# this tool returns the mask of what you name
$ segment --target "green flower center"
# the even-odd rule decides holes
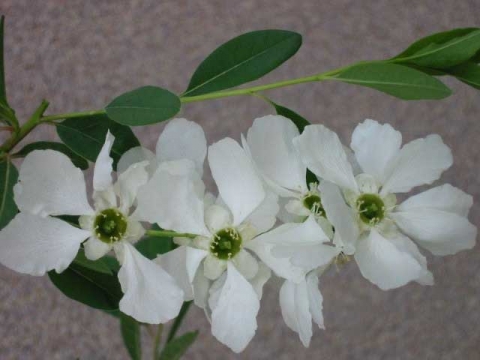
[[[124,235],[127,229],[127,221],[125,217],[122,213],[115,209],[106,209],[99,213],[96,218],[94,222],[94,228],[95,234],[97,238],[106,243],[110,244],[120,240]]]
[[[378,195],[372,194],[364,194],[357,198],[357,207],[361,220],[365,223],[371,225],[377,224],[382,221],[385,215],[385,206],[383,201]]]
[[[230,259],[233,257],[241,250],[242,240],[241,236],[237,230],[233,228],[226,228],[217,232],[214,236],[212,241],[210,245],[210,249],[211,253],[219,259],[226,260]]]
[[[316,194],[307,194],[303,199],[303,205],[314,214],[317,216],[321,216],[325,217],[325,211],[322,205],[320,196]]]

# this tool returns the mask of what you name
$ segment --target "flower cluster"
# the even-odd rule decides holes
[[[273,274],[284,279],[278,298],[286,325],[298,333],[303,344],[308,347],[312,334],[312,321],[324,329],[319,277],[332,264],[341,264],[354,258],[363,276],[383,290],[393,289],[414,281],[424,285],[433,285],[433,277],[417,244],[435,255],[449,255],[474,246],[477,230],[467,219],[473,197],[448,184],[435,187],[399,202],[396,194],[407,193],[415,187],[433,183],[452,165],[452,153],[437,134],[402,145],[402,135],[389,125],[366,119],[353,132],[350,148],[343,146],[336,134],[322,125],[308,125],[301,134],[290,120],[279,115],[257,118],[241,142],[227,138],[208,146],[201,126],[184,119],[172,119],[158,139],[156,154],[140,146],[124,153],[118,164],[116,182],[112,177],[111,149],[115,139],[109,132],[94,168],[92,206],[88,201],[84,176],[63,153],[49,150],[31,152],[24,160],[13,192],[20,212],[0,233],[0,263],[21,273],[42,275],[51,270],[62,272],[70,265],[82,245],[87,259],[96,260],[113,250],[121,266],[118,275],[123,294],[119,310],[143,323],[162,323],[176,317],[183,302],[192,300],[206,312],[215,337],[236,352],[243,351],[255,334],[263,286]],[[144,235],[146,223],[157,224],[163,229],[175,232],[176,248],[149,261],[132,245]],[[207,192],[202,177],[206,158],[218,191],[217,196]],[[80,228],[63,221],[59,215],[80,215]]]

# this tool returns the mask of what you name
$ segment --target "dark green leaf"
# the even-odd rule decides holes
[[[167,339],[167,342],[171,342],[174,338],[182,322],[190,307],[192,303],[192,301],[188,301],[183,303],[179,313],[175,319],[173,324],[170,329]]]
[[[116,274],[107,274],[103,272],[99,272],[91,269],[91,266],[87,267],[74,261],[66,270],[59,274],[53,271],[48,273],[50,279],[56,287],[66,295],[72,299],[80,302],[94,308],[111,311],[118,309],[120,299],[123,296],[119,282]]]
[[[128,351],[132,360],[141,360],[141,339],[140,324],[136,320],[129,316],[125,314],[121,313],[120,318],[121,331],[124,344]]]
[[[103,258],[100,259],[95,261],[90,260],[86,258],[85,254],[83,249],[80,249],[75,259],[74,260],[74,264],[76,264],[85,268],[109,275],[113,275],[113,273],[109,266],[105,263]]]
[[[107,255],[102,258],[102,260],[106,266],[107,265],[110,270],[115,273],[117,273],[119,270],[120,269],[120,265],[118,261],[115,257]]]
[[[472,62],[468,62],[461,65],[452,68],[447,70],[450,74],[454,76],[458,79],[467,84],[475,88],[480,90],[480,65]]]
[[[333,78],[334,79],[349,83],[373,88],[404,100],[437,99],[445,98],[451,94],[451,90],[439,80],[429,75],[405,66],[393,64],[381,63],[368,63],[354,66],[343,71]]]
[[[131,148],[141,145],[129,127],[121,125],[111,120],[105,115],[97,115],[81,118],[68,119],[56,124],[59,137],[71,150],[88,160],[95,162],[98,155],[105,141],[108,129],[115,138],[110,156],[114,159],[114,169],[123,152],[124,153]]]
[[[237,37],[220,46],[202,62],[193,75],[186,91],[182,96],[194,96],[230,88],[258,79],[276,68],[295,54],[301,45],[302,41],[301,35],[294,32],[281,30],[262,30],[247,33]]]
[[[271,102],[275,109],[277,114],[285,117],[291,120],[297,127],[300,132],[303,132],[303,130],[306,126],[310,124],[308,120],[301,116],[297,113],[293,111],[292,110],[280,105],[273,102]]]
[[[74,226],[79,227],[79,217],[81,216],[71,215],[61,215],[57,216],[54,216]]]
[[[164,349],[160,355],[159,360],[178,360],[194,342],[198,334],[198,330],[194,332],[189,332],[181,336],[176,338],[170,342],[166,344]]]
[[[155,259],[159,254],[163,254],[172,250],[175,248],[172,238],[153,236],[146,236],[134,245],[139,252],[149,259]],[[157,225],[153,225],[151,229],[154,230],[161,230]]]
[[[114,99],[105,109],[108,116],[113,120],[121,124],[132,126],[147,125],[156,123],[170,119],[180,111],[181,103],[179,97],[167,90],[157,87],[149,86],[145,86],[123,94]]]
[[[120,319],[121,314],[122,314],[120,310],[101,310],[105,313],[116,318]]]
[[[8,160],[3,160],[5,161],[0,162],[0,230],[4,227],[14,218],[18,211],[18,209],[14,201],[13,190],[13,185],[17,182],[18,178],[18,172],[14,165]]]
[[[35,150],[44,150],[49,149],[61,152],[70,158],[73,164],[77,167],[83,170],[87,169],[89,166],[88,161],[83,158],[68,148],[65,144],[54,142],[41,141],[39,142],[31,143],[22,148],[20,151],[13,155],[15,157],[24,157],[31,152]]]
[[[480,28],[466,28],[464,29],[456,29],[431,35],[416,42],[409,47],[403,52],[394,58],[398,62],[407,62],[414,63],[421,66],[440,69],[447,68],[464,62],[474,56],[476,52],[480,49]]]

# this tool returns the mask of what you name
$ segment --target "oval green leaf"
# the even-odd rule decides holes
[[[407,62],[416,64],[421,66],[439,69],[443,69],[463,63],[473,57],[480,48],[480,28],[463,28],[434,34],[419,40],[408,47],[405,51],[393,58],[397,62]]]
[[[13,188],[18,179],[18,172],[14,165],[8,160],[3,160],[5,161],[0,162],[0,229],[6,226],[15,216],[19,212],[14,200]]]
[[[209,93],[234,87],[257,79],[275,69],[295,54],[302,44],[302,38],[300,34],[294,32],[282,30],[263,30],[246,33],[237,37],[220,46],[202,62],[193,75],[186,91],[182,96],[194,96]]]
[[[133,147],[141,145],[130,128],[119,124],[111,120],[105,115],[96,115],[82,118],[67,119],[60,123],[56,123],[57,131],[60,138],[71,150],[89,161],[95,162],[98,155],[105,141],[108,129],[115,138],[111,153],[115,168],[118,161],[123,153]]]
[[[181,358],[181,357],[193,343],[198,335],[198,331],[193,332],[188,332],[181,336],[176,338],[169,342],[165,345],[164,349],[160,355],[159,360],[177,360]]]
[[[16,157],[24,157],[34,150],[44,150],[49,149],[61,152],[70,158],[73,164],[77,167],[83,170],[88,169],[89,165],[87,160],[83,158],[74,152],[64,144],[56,142],[39,141],[41,142],[37,142],[29,144],[24,147],[18,152],[11,156]]]
[[[152,86],[145,86],[123,94],[114,99],[105,109],[108,116],[113,120],[121,124],[131,126],[149,125],[170,119],[180,111],[181,103],[179,97],[167,90]]]
[[[476,89],[480,90],[480,65],[473,62],[467,62],[463,64],[452,68],[447,70],[448,73],[454,76],[461,81],[475,88]]]
[[[144,256],[151,260],[156,258],[159,254],[163,254],[169,252],[175,248],[172,238],[153,236],[149,236],[147,235],[135,244],[136,249]],[[162,230],[156,224],[151,227],[152,230]]]
[[[124,344],[132,360],[141,360],[142,355],[141,348],[141,339],[140,324],[136,320],[126,314],[120,313],[120,320],[121,332]]]
[[[429,75],[405,66],[385,63],[368,63],[354,66],[343,71],[331,79],[362,86],[373,88],[404,100],[438,99],[442,99],[451,95],[451,90],[439,80]]]

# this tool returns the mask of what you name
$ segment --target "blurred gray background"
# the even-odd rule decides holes
[[[10,102],[23,121],[45,97],[52,103],[47,113],[69,112],[101,108],[117,95],[142,85],[158,85],[179,93],[184,90],[196,66],[217,46],[235,36],[254,29],[277,28],[293,30],[303,34],[303,46],[294,58],[259,82],[264,83],[322,72],[363,59],[379,59],[392,56],[420,37],[453,27],[480,26],[480,4],[478,0],[430,1],[361,1],[357,0],[305,1],[120,1],[0,0],[0,13],[6,14],[6,77]],[[478,246],[473,250],[442,258],[429,258],[429,266],[435,276],[436,285],[428,288],[413,284],[385,293],[363,279],[354,262],[337,272],[333,269],[321,281],[327,331],[316,330],[309,350],[303,347],[295,334],[283,323],[278,303],[279,280],[270,282],[263,298],[256,337],[242,354],[236,356],[211,336],[208,322],[200,310],[192,309],[181,331],[200,329],[201,334],[185,359],[463,359],[479,359],[480,329],[480,251]],[[453,150],[455,163],[442,179],[472,194],[476,200],[470,220],[478,226],[480,217],[480,145],[480,93],[451,79],[446,80],[455,93],[443,101],[404,102],[373,90],[339,83],[317,83],[275,90],[268,93],[274,100],[299,112],[312,122],[325,124],[338,132],[347,144],[356,124],[366,118],[389,122],[402,132],[406,142],[436,131]],[[68,299],[52,286],[47,278],[23,276],[2,267],[0,271],[0,359],[127,359],[117,323],[113,318]],[[229,135],[238,140],[255,118],[273,111],[258,98],[237,97],[185,105],[181,115],[202,124],[211,143]],[[144,145],[153,149],[163,124],[134,130]],[[56,139],[54,127],[43,126],[24,141]],[[150,358],[151,339],[144,333],[146,358]]]

